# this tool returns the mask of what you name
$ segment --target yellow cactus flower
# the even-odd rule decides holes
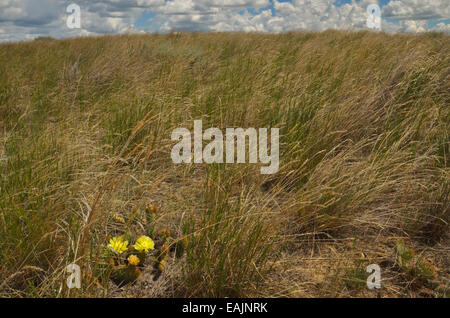
[[[130,255],[127,260],[130,265],[136,266],[140,263],[140,259],[135,255]]]
[[[171,233],[169,229],[164,229],[160,231],[159,234],[159,235],[167,238],[170,237]]]
[[[137,251],[143,251],[147,252],[149,250],[153,250],[154,248],[154,241],[150,238],[147,236],[140,236],[142,237],[138,238],[134,247]]]
[[[166,260],[161,260],[161,261],[158,266],[158,268],[161,272],[162,271],[165,269],[167,263]]]
[[[112,249],[114,251],[120,254],[127,250],[128,246],[128,241],[124,241],[122,237],[113,237],[109,242],[109,243],[108,247]]]
[[[159,208],[158,205],[154,204],[147,204],[145,209],[147,213],[151,214],[155,214],[157,213]]]
[[[115,214],[114,213],[113,218],[116,222],[122,223],[125,223],[125,221],[123,217],[117,214]]]

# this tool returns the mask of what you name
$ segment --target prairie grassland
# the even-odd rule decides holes
[[[0,296],[8,297],[107,297],[124,296],[147,297],[197,296],[336,297],[431,297],[448,296],[449,283],[450,101],[450,36],[436,33],[417,35],[388,35],[383,33],[326,31],[321,33],[253,34],[212,34],[126,35],[61,40],[41,39],[32,42],[0,45]],[[96,274],[102,247],[107,243],[107,237],[122,230],[112,216],[119,215],[139,229],[143,225],[132,215],[148,203],[159,204],[158,227],[170,229],[176,237],[188,236],[187,252],[179,261],[171,258],[158,281],[145,271],[136,284],[120,289]],[[280,127],[280,171],[274,175],[261,176],[258,164],[204,164],[174,165],[170,158],[172,129],[190,127],[200,118],[204,127]],[[382,288],[374,292],[365,288],[366,265],[374,263],[382,268]],[[74,263],[81,266],[82,288],[69,290],[66,286],[66,265]],[[398,244],[405,246],[418,261],[406,267]]]

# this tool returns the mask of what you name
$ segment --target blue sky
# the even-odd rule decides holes
[[[134,27],[139,28],[145,28],[158,29],[156,28],[152,28],[152,24],[153,20],[157,15],[157,13],[148,10],[144,10],[139,18],[134,22]],[[267,9],[271,10],[272,16],[276,16],[276,11],[274,8],[274,4],[271,0],[269,5],[265,7],[257,9],[253,8],[248,8],[240,10],[238,14],[242,14],[246,11],[253,15],[257,15],[261,10],[267,10]],[[332,3],[338,8],[344,4],[351,4],[353,0],[336,0]],[[374,3],[377,3],[381,8],[385,5],[389,3],[389,0],[383,0],[379,1],[374,1]],[[280,0],[277,2],[286,2],[293,3],[293,0]],[[359,0],[354,2],[360,2]]]
[[[444,0],[229,0],[56,0],[0,0],[0,41],[12,41],[29,40],[39,36],[50,36],[58,38],[88,35],[153,32],[161,33],[180,30],[210,32],[220,31],[243,32],[269,32],[276,33],[297,30],[306,31],[310,30],[319,31],[329,29],[360,30],[369,28],[367,7],[371,4],[378,4],[381,10],[381,21],[379,25],[381,30],[389,33],[402,32],[414,33],[432,31],[450,32],[450,0]],[[70,14],[65,10],[72,2],[80,7],[81,28],[68,28],[66,21]]]
[[[347,6],[352,6],[361,8],[370,3],[378,4],[382,12],[384,7],[388,8],[389,16],[381,17],[388,25],[387,31],[398,32],[407,31],[409,32],[429,30],[438,31],[448,31],[448,26],[450,22],[448,15],[448,7],[450,6],[450,1],[401,1],[381,0],[377,1],[345,0],[331,0],[326,2],[332,7],[340,8]],[[148,30],[152,32],[156,32],[161,31],[161,26],[167,21],[163,19],[158,19],[158,13],[150,10],[144,10],[139,18],[134,22],[134,27],[138,29]],[[240,9],[237,13],[241,15],[248,14],[253,17],[257,17],[261,12],[269,10],[272,17],[279,17],[283,15],[278,13],[275,6],[275,1],[269,1],[267,6],[256,8],[249,7]],[[440,12],[445,14],[438,17],[433,17],[426,19],[420,16],[420,8],[430,7],[432,11],[434,5],[436,13],[443,8],[447,7],[447,16],[444,9]],[[314,5],[313,1],[308,2],[304,0],[302,4],[293,0],[278,0],[277,3],[288,3],[295,6],[296,4],[300,7],[306,7],[309,5]],[[398,8],[402,6],[410,10],[405,10],[407,16],[403,16]],[[316,26],[311,26],[312,31],[318,28]],[[408,13],[411,14],[411,18],[408,22]],[[308,24],[303,28],[298,29],[308,29]],[[295,25],[292,29],[287,28],[285,31],[295,29]],[[363,21],[365,17],[361,17],[359,22]],[[392,10],[396,5],[398,10]],[[399,15],[398,20],[395,14]],[[412,15],[417,12],[417,16]],[[439,29],[437,24],[441,24]],[[346,28],[344,23],[343,28]]]

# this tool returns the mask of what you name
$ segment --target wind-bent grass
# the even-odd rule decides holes
[[[189,236],[189,247],[181,270],[167,288],[154,295],[201,296],[297,295],[334,296],[360,295],[341,279],[332,287],[320,277],[306,274],[321,269],[297,264],[332,250],[336,259],[347,254],[340,242],[361,240],[365,250],[352,246],[352,253],[364,252],[375,261],[390,263],[393,258],[388,250],[401,236],[423,252],[433,245],[431,256],[440,268],[440,282],[448,276],[448,248],[450,172],[450,63],[448,35],[434,33],[419,35],[387,35],[382,33],[329,31],[321,33],[290,33],[279,35],[249,34],[190,34],[109,36],[0,45],[0,282],[0,296],[109,296],[111,287],[99,282],[94,274],[99,248],[110,234],[108,224],[113,213],[128,213],[134,206],[156,201],[162,208],[161,222],[176,233]],[[191,128],[196,119],[202,119],[204,128],[250,127],[281,128],[280,171],[272,176],[260,176],[258,167],[251,165],[173,165],[170,158],[172,129],[179,127]],[[82,265],[83,287],[80,291],[66,290],[64,269],[70,262]],[[393,279],[389,290],[396,296],[413,295],[413,287],[400,290],[401,280]],[[335,245],[319,245],[326,238]],[[353,267],[342,272],[354,273]],[[325,286],[318,290],[309,286]]]

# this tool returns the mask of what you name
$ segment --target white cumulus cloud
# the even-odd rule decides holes
[[[168,32],[173,30],[204,31],[284,32],[292,30],[359,29],[367,29],[366,22],[368,15],[367,8],[369,4],[378,3],[378,0],[353,0],[349,3],[337,5],[335,0],[293,0],[289,2],[276,0],[72,0],[0,0],[0,41],[12,41],[32,39],[38,36],[51,36],[59,38],[70,36],[112,33],[135,32],[145,30],[149,31]],[[432,31],[449,32],[450,7],[449,0],[391,0],[381,8],[382,30],[388,32],[419,32]],[[67,14],[66,7],[73,2],[81,7],[81,30],[69,29],[66,25]],[[142,17],[143,13],[153,13],[146,23]],[[135,21],[140,21],[138,26]]]

